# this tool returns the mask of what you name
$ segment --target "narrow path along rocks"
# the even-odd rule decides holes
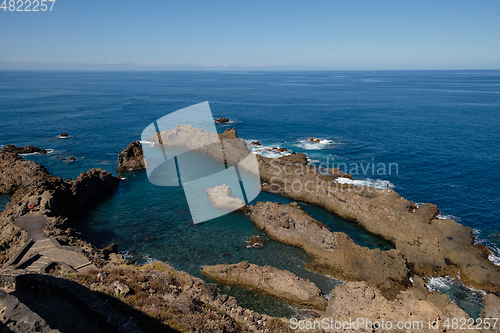
[[[33,244],[22,252],[17,260],[16,268],[24,269],[28,271],[43,272],[48,268],[50,264],[55,263],[62,265],[67,269],[80,272],[96,267],[81,253],[77,252],[76,248],[72,249],[69,247],[65,248],[56,243],[57,241],[48,237],[43,231],[47,225],[47,221],[44,215],[37,213],[29,213],[16,219],[14,223],[28,233],[28,238],[33,240]]]

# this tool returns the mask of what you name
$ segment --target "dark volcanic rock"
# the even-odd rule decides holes
[[[120,181],[102,169],[92,169],[85,173],[81,173],[77,180],[69,179],[65,180],[61,178],[50,175],[44,167],[32,161],[26,161],[15,153],[0,152],[0,193],[13,193],[11,201],[2,213],[2,225],[0,229],[0,263],[6,261],[25,241],[26,233],[12,223],[15,219],[29,212],[37,212],[47,216],[49,221],[46,229],[58,235],[64,234],[66,217],[74,215],[86,206],[94,202],[114,189]]]
[[[339,232],[331,232],[327,226],[311,217],[306,213],[295,203],[288,205],[283,205],[279,203],[263,202],[258,202],[253,206],[249,207],[249,218],[258,228],[262,230],[271,238],[277,241],[304,249],[311,260],[306,264],[307,268],[321,272],[342,280],[366,281],[370,284],[392,294],[396,293],[404,286],[408,284],[406,263],[397,250],[382,251],[378,249],[369,249],[355,244],[346,234]]]
[[[265,244],[266,240],[258,236],[252,236],[246,242],[245,240],[245,244],[249,247],[256,248],[262,248]]]
[[[60,135],[57,136],[60,138],[68,138],[70,135],[69,134],[64,132],[65,133],[61,133]]]
[[[118,158],[118,162],[119,164],[117,168],[117,172],[123,172],[129,170],[134,170],[141,169],[145,168],[145,162],[143,154],[143,150],[140,141],[134,141],[119,153]]]
[[[249,144],[256,146],[260,146],[260,144],[261,146],[260,141],[254,141]]]
[[[214,120],[215,122],[220,123],[228,123],[229,121],[230,120],[226,117],[221,117],[219,118]]]
[[[44,149],[40,149],[34,146],[30,145],[23,147],[16,147],[13,145],[7,145],[2,148],[1,152],[8,152],[20,154],[29,154],[36,153],[45,154],[48,152]]]
[[[279,269],[269,266],[262,267],[257,265],[251,264],[245,261],[238,264],[228,265],[204,266],[202,272],[205,275],[217,281],[229,284],[237,285],[262,292],[294,304],[324,311],[328,301],[322,295],[320,290],[315,284],[288,271]]]

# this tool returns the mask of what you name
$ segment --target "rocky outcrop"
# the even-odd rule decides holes
[[[232,191],[230,187],[224,184],[225,185],[217,186],[213,187],[206,190],[207,195],[209,199],[212,203],[214,207],[219,208],[231,210],[235,210],[241,208],[245,206],[245,202],[241,199],[237,197],[235,199],[232,195]]]
[[[75,235],[66,234],[64,230],[70,230],[65,226],[67,219],[115,188],[120,181],[102,169],[91,169],[85,173],[81,173],[76,180],[70,179],[65,180],[61,178],[50,175],[44,167],[32,161],[26,161],[15,153],[3,152],[0,156],[0,192],[13,194],[10,203],[6,204],[6,209],[1,213],[2,223],[0,234],[0,264],[4,263],[20,249],[27,240],[25,232],[12,223],[15,219],[29,212],[37,212],[46,216],[49,221],[47,227],[48,233],[55,236],[65,244],[76,244],[84,246],[90,251],[94,251],[95,249]]]
[[[327,303],[326,299],[322,296],[320,289],[313,283],[308,280],[303,279],[288,271],[279,269],[269,266],[262,267],[257,265],[251,264],[245,261],[238,264],[228,265],[204,266],[202,272],[206,276],[223,283],[236,285],[255,290],[281,299],[293,304],[319,310],[324,311]]]
[[[266,243],[265,239],[262,238],[258,236],[253,236],[251,237],[244,243],[248,246],[246,247],[256,248],[260,248],[264,247],[265,243]]]
[[[402,291],[394,301],[389,301],[376,289],[363,282],[350,282],[345,285],[340,285],[332,291],[324,318],[316,319],[320,321],[326,318],[329,323],[330,319],[342,323],[346,321],[347,327],[335,329],[326,329],[325,332],[372,332],[376,331],[387,332],[442,332],[459,332],[459,330],[447,329],[442,326],[446,319],[463,318],[467,320],[469,316],[462,310],[448,300],[446,307],[440,308],[428,300],[417,297],[412,290]],[[429,327],[429,323],[434,321],[439,318],[439,326]],[[386,325],[390,322],[393,326],[383,326],[382,321]],[[398,329],[397,324],[401,322],[402,327]],[[349,325],[350,321],[357,324]],[[412,326],[405,326],[405,322]]]
[[[261,146],[260,141],[254,141],[249,144],[255,146],[260,146],[260,144]]]
[[[7,152],[21,154],[32,154],[34,153],[45,154],[48,152],[44,149],[41,149],[34,146],[30,145],[23,147],[16,147],[13,145],[6,145],[8,146],[4,146],[1,150],[1,152]]]
[[[436,219],[436,209],[430,205],[423,205],[417,209],[415,203],[404,199],[392,189],[379,189],[372,187],[337,183],[335,174],[319,174],[314,167],[306,164],[291,163],[286,160],[289,156],[273,159],[258,156],[260,176],[264,184],[261,189],[273,193],[277,193],[295,200],[305,202],[323,207],[341,217],[359,224],[369,232],[394,244],[406,261],[411,273],[423,276],[460,276],[463,283],[488,292],[500,292],[500,269],[484,257],[485,252],[483,247],[475,245],[471,229],[449,219]]]
[[[230,120],[226,117],[220,117],[220,118],[213,120],[217,123],[228,123],[229,121]]]
[[[320,139],[316,138],[308,138],[307,140],[311,142],[319,143],[320,141]]]
[[[287,165],[288,164],[296,164],[305,165],[309,162],[307,160],[307,156],[303,153],[297,153],[293,152],[289,155],[283,156],[277,159],[276,160],[277,163],[283,166]],[[265,157],[263,157],[259,155],[259,157],[258,155],[259,160],[265,159]]]
[[[117,171],[122,172],[130,170],[135,170],[142,169],[146,167],[144,158],[143,154],[143,150],[140,141],[133,141],[124,149],[119,153],[118,158],[118,164]]]
[[[58,138],[67,138],[71,136],[67,133],[65,131],[63,134],[62,132],[59,136],[58,134]]]
[[[221,134],[219,134],[219,137],[222,139],[238,139],[238,137],[235,129],[234,127],[231,129],[227,129]]]
[[[388,296],[394,296],[409,283],[407,276],[408,271],[405,261],[397,250],[382,251],[378,249],[369,249],[355,244],[346,234],[339,232],[331,232],[327,226],[311,217],[306,213],[294,202],[289,205],[267,202],[259,202],[248,208],[250,220],[271,238],[277,241],[304,249],[308,255],[310,260],[306,265],[307,268],[323,273],[338,279],[349,281],[366,281],[370,284],[381,289]]]
[[[160,135],[152,136],[146,140],[157,145],[162,145],[166,147],[183,147],[196,152],[204,154],[218,161],[227,163],[231,165],[235,164],[243,160],[251,154],[246,145],[245,141],[239,139],[234,128],[226,130],[222,133],[207,132],[200,128],[195,128],[190,125],[177,125],[172,130],[160,131]]]
[[[235,298],[221,293],[218,285],[206,283],[199,279],[159,262],[156,262],[142,266],[129,265],[108,267],[97,272],[75,275],[73,279],[94,291],[100,291],[117,282],[126,286],[131,290],[127,294],[121,295],[114,290],[112,294],[127,306],[147,314],[133,317],[145,332],[159,332],[170,331],[165,329],[165,325],[175,328],[175,332],[217,332],[238,333],[242,332],[265,333],[292,333],[291,329],[281,319],[269,317],[239,306]]]

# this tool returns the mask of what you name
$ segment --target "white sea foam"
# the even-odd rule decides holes
[[[154,146],[154,142],[146,141],[144,140],[140,140],[140,143],[143,145]]]
[[[244,140],[247,144],[248,147],[252,153],[260,155],[264,157],[271,158],[277,158],[290,155],[291,155],[293,151],[289,150],[281,152],[275,150],[274,148],[283,148],[279,145],[268,146],[266,145],[251,145],[251,142],[255,142],[259,140]]]
[[[302,148],[308,150],[321,150],[326,148],[331,147],[338,143],[335,142],[331,140],[324,139],[320,139],[320,141],[318,142],[313,142],[306,139],[302,140],[299,140],[299,142],[296,147]]]
[[[449,214],[445,215],[441,213],[440,212],[437,216],[438,219],[451,219],[456,221],[460,221],[460,218],[456,216],[452,215]]]
[[[430,291],[434,291],[443,292],[450,289],[455,282],[450,277],[446,276],[447,277],[437,277],[429,278],[427,282],[425,284],[428,290]]]
[[[67,139],[73,136],[70,135],[68,136],[62,136],[58,135],[57,138],[63,139]]]
[[[387,184],[390,189],[392,189],[395,187],[393,184],[386,180],[378,180],[380,179],[374,180],[370,179],[362,180],[352,180],[348,178],[347,178],[340,177],[336,179],[336,182],[340,184],[352,184],[358,186],[365,186],[374,187],[379,189],[383,189],[387,188]]]
[[[499,266],[500,266],[500,257],[496,255],[492,254],[491,253],[488,257],[488,258],[494,265]]]
[[[137,260],[141,261],[141,264],[148,264],[159,261],[159,260],[156,259],[152,257],[147,254],[141,255],[143,254],[134,255],[130,254],[130,252],[126,251],[119,251],[119,254],[121,254],[125,260]]]
[[[22,154],[18,154],[19,156],[23,156],[38,155],[42,153],[36,152],[32,153],[28,153]],[[54,149],[46,149],[47,154],[53,153],[54,151]]]
[[[457,281],[447,276],[443,277],[436,277],[428,278],[425,284],[429,291],[435,291],[445,293],[453,288],[458,288],[467,291],[472,294],[477,294],[486,295],[485,291],[478,289],[464,286],[461,281],[460,276],[458,276],[458,281]]]

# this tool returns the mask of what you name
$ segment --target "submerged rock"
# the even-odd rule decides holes
[[[297,305],[312,308],[317,310],[324,311],[328,301],[322,296],[321,291],[315,284],[308,280],[303,279],[288,271],[279,269],[269,266],[260,266],[249,263],[246,261],[238,264],[228,265],[204,266],[202,272],[206,276],[223,283],[232,284],[259,291]]]
[[[258,248],[262,248],[265,244],[266,240],[258,236],[251,236],[246,242],[245,240],[245,245],[246,243],[247,247]]]
[[[209,199],[215,207],[224,209],[235,210],[245,206],[245,202],[241,199],[237,197],[236,198],[232,197],[232,191],[230,187],[224,184],[225,185],[217,186],[213,187],[206,190]]]
[[[308,138],[307,140],[311,142],[319,143],[320,141],[320,139],[316,138]]]
[[[256,146],[260,146],[260,144],[261,146],[260,141],[254,141],[249,144]]]
[[[71,136],[69,134],[64,132],[65,133],[60,133],[62,134],[58,135],[58,138],[67,138]]]
[[[143,154],[143,150],[140,141],[133,141],[124,149],[119,153],[118,158],[118,163],[117,172],[123,172],[129,170],[136,170],[145,168],[146,166]]]

